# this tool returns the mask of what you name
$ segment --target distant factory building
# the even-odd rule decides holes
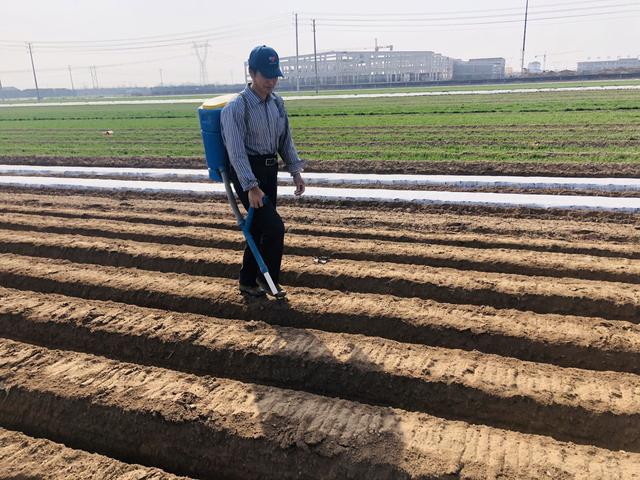
[[[491,80],[500,80],[505,78],[505,68],[506,62],[504,58],[480,58],[476,59],[471,59],[467,61],[456,60],[453,66],[453,74],[452,79],[456,81]]]
[[[578,62],[577,67],[577,74],[592,74],[615,71],[640,71],[640,58],[623,58],[623,59],[599,61],[594,61]]]
[[[530,62],[527,69],[529,74],[538,74],[542,73],[542,67],[540,62],[536,61],[532,62]]]
[[[317,65],[318,87],[362,86],[380,84],[405,84],[452,80],[454,59],[429,51],[393,51],[391,46],[391,51],[331,51],[317,53]],[[296,56],[280,57],[280,64],[285,77],[285,82],[294,87],[298,80],[300,87],[312,87],[316,85],[316,78],[314,54],[298,56],[298,70],[296,75]]]

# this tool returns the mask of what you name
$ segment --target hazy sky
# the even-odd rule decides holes
[[[380,45],[393,45],[395,50],[429,50],[462,59],[494,56],[505,57],[508,65],[519,71],[525,0],[452,0],[447,2],[427,0],[399,0],[375,3],[370,0],[265,1],[141,0],[0,0],[0,80],[3,86],[33,88],[33,80],[26,42],[31,42],[40,87],[70,87],[69,64],[76,88],[92,86],[90,66],[94,66],[100,86],[149,86],[161,84],[161,71],[164,84],[199,83],[200,69],[193,43],[209,42],[207,61],[209,83],[241,82],[243,78],[243,62],[254,45],[263,43],[273,46],[282,56],[295,55],[294,11],[299,14],[299,45],[301,54],[313,52],[312,18],[317,18],[317,51],[348,49],[373,49],[376,37]],[[574,68],[580,60],[640,56],[640,0],[530,0],[526,63],[535,60],[535,56],[547,53],[547,68]]]

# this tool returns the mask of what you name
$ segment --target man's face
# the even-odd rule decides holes
[[[258,71],[251,75],[252,81],[252,87],[257,94],[263,99],[267,97],[274,90],[276,86],[278,81],[278,77],[272,78],[268,78],[264,76]]]

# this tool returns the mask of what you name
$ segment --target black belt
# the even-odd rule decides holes
[[[261,166],[263,165],[267,167],[277,166],[277,154],[265,154],[263,155],[248,155],[248,158],[251,165]]]

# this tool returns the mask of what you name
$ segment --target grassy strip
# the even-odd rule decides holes
[[[528,89],[564,88],[583,87],[614,86],[631,86],[640,85],[640,79],[616,79],[612,80],[587,80],[544,82],[502,83],[475,85],[444,85],[401,87],[371,88],[328,90],[321,90],[318,95],[333,95],[383,93],[425,92],[474,91]],[[55,103],[101,101],[113,101],[191,99],[198,100],[204,97],[215,97],[215,94],[190,94],[186,95],[156,96],[143,96],[139,97],[125,96],[103,97],[89,96],[57,97],[44,99],[39,103]],[[315,91],[280,91],[281,96],[315,96]],[[7,102],[24,104],[37,103],[36,99],[8,99]]]

